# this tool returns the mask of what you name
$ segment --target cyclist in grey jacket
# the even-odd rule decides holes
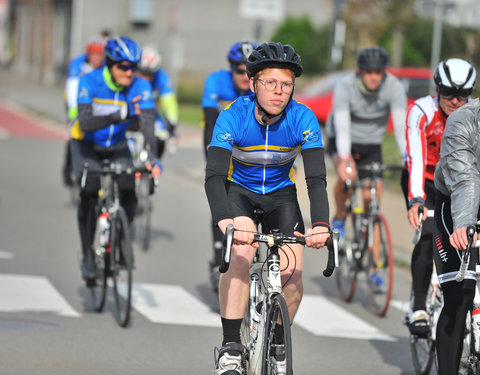
[[[356,177],[356,166],[368,165],[372,162],[382,162],[382,155],[381,148],[389,117],[391,113],[398,147],[402,156],[405,149],[405,124],[407,101],[405,90],[400,81],[392,75],[385,71],[388,64],[388,55],[384,49],[376,46],[363,48],[359,53],[357,60],[358,71],[346,77],[335,86],[333,98],[333,107],[327,127],[329,134],[329,147],[328,151],[337,169],[338,179],[334,189],[336,208],[336,213],[331,225],[343,235],[345,222],[345,204],[352,190],[344,191],[345,182]],[[383,280],[376,273],[372,273],[372,281],[379,292],[384,288]],[[364,189],[364,207],[367,208],[369,203],[369,191]],[[380,200],[383,186],[382,181],[377,181],[377,193]],[[370,176],[370,172],[360,170],[359,178],[364,179]],[[374,246],[374,261],[378,254],[378,246]]]
[[[472,251],[468,269],[464,281],[460,283],[456,282],[455,277],[459,269],[462,250],[466,249],[468,242],[465,227],[477,224],[480,198],[480,99],[475,99],[453,112],[448,118],[440,149],[440,161],[436,166],[434,182],[437,190],[435,208],[435,218],[439,233],[434,235],[434,259],[444,296],[444,306],[438,321],[436,346],[439,366],[439,374],[458,374],[466,316],[472,308],[476,282],[475,267],[479,252]],[[465,97],[470,94],[465,90],[457,89],[457,95]],[[477,239],[476,233],[473,241]]]

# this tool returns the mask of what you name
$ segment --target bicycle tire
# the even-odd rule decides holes
[[[435,354],[435,343],[432,339],[431,335],[425,338],[422,338],[415,335],[410,334],[410,350],[413,364],[415,371],[417,375],[426,375],[430,374],[431,369],[433,361]]]
[[[466,322],[466,326],[459,368],[459,375],[480,375],[480,359],[476,353],[475,355],[472,328],[472,324],[471,313],[467,313]]]
[[[374,217],[374,227],[378,227],[380,235],[380,244],[379,259],[374,263],[372,253],[370,250],[369,252],[367,268],[367,277],[368,291],[371,307],[374,314],[380,317],[385,316],[388,310],[393,288],[393,282],[394,264],[392,243],[389,228],[385,218],[380,213]],[[371,279],[372,268],[382,278],[384,286],[384,290],[378,291]]]
[[[339,296],[344,302],[351,302],[355,293],[357,284],[357,276],[358,272],[357,261],[354,255],[358,248],[359,244],[359,225],[361,221],[361,215],[350,212],[346,216],[345,223],[344,236],[340,239],[338,252],[339,260],[339,266],[335,272],[336,285]]]
[[[107,288],[107,275],[106,271],[108,268],[108,256],[107,249],[100,244],[99,235],[100,226],[97,219],[96,229],[92,246],[93,249],[92,254],[96,267],[96,278],[91,282],[89,282],[88,287],[90,291],[90,296],[93,309],[97,312],[102,312],[105,305]]]
[[[265,330],[262,360],[262,375],[267,375],[276,374],[276,373],[272,359],[276,353],[278,355],[279,345],[275,343],[279,341],[279,337],[275,337],[276,328],[279,323],[282,327],[282,334],[283,336],[280,341],[283,341],[284,355],[286,367],[286,375],[293,375],[292,358],[292,352],[291,329],[287,305],[284,298],[281,294],[277,294],[272,297],[271,303],[268,307],[267,312],[267,319],[265,323]]]
[[[118,324],[122,327],[126,327],[129,323],[131,308],[132,274],[133,264],[133,256],[130,236],[129,225],[126,214],[123,208],[120,206],[114,218],[111,229],[111,266],[113,282],[113,286],[115,305],[115,317]]]
[[[153,206],[150,196],[150,181],[148,175],[143,175],[140,180],[137,191],[138,200],[137,213],[135,220],[135,238],[141,245],[142,250],[146,251],[150,248],[151,225],[151,218]]]

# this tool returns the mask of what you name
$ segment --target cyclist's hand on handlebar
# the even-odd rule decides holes
[[[466,249],[468,245],[467,228],[466,227],[462,227],[457,229],[449,236],[450,243],[454,248],[461,250],[466,250]],[[475,232],[473,240],[474,245],[475,244],[477,240],[477,233]]]
[[[313,248],[319,249],[325,246],[325,243],[330,236],[330,233],[328,228],[321,226],[317,226],[317,227],[306,230],[305,236],[306,246]],[[304,236],[301,232],[295,231],[294,234],[296,237]]]
[[[163,169],[161,164],[158,162],[153,163],[153,165],[149,162],[148,161],[145,165],[146,169],[150,171],[151,171],[151,177],[155,178],[153,179],[158,179],[161,174]]]
[[[409,222],[414,229],[417,229],[420,223],[419,220],[419,206],[423,206],[423,219],[421,220],[425,221],[428,216],[428,208],[421,203],[419,202],[415,202],[408,211],[408,218]]]
[[[254,238],[254,234],[257,230],[252,220],[248,217],[244,216],[240,216],[233,219],[224,219],[218,222],[218,226],[223,233],[225,234],[227,226],[230,224],[234,225],[235,228],[233,242],[236,245],[242,245],[251,244],[255,248],[259,247],[258,243],[253,242]]]
[[[342,181],[346,181],[348,180],[353,181],[355,178],[357,174],[355,163],[352,157],[350,155],[349,157],[345,157],[341,158],[337,166],[337,173],[339,177]]]
[[[254,242],[254,234],[258,231],[252,219],[246,216],[240,216],[233,219],[235,229],[233,241],[235,245],[251,245],[256,248],[260,247],[258,243]]]

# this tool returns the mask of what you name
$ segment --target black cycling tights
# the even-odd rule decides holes
[[[426,308],[425,304],[431,277],[433,265],[433,253],[432,233],[427,233],[421,237],[420,241],[416,245],[413,250],[411,262],[412,286],[415,298],[414,299],[413,311],[420,310],[425,310]]]
[[[443,291],[444,299],[444,305],[437,324],[437,336],[436,347],[439,366],[439,375],[457,375],[463,344],[466,316],[471,311],[475,289],[475,281],[468,279],[460,283],[453,281],[444,283],[441,287]]]

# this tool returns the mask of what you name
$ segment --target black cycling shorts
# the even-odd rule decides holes
[[[450,208],[451,204],[450,197],[444,195],[437,191],[436,195],[435,214],[435,218],[437,230],[433,237],[434,249],[433,254],[438,277],[441,284],[452,281],[456,283],[455,278],[460,267],[461,261],[462,251],[456,249],[450,244],[449,237],[453,232],[453,222]],[[476,280],[475,266],[478,259],[478,250],[474,249],[471,253],[471,257],[465,279]]]
[[[369,164],[373,162],[378,162],[382,165],[382,154],[381,145],[371,144],[355,144],[355,143],[351,145],[351,154],[357,166],[364,166]],[[332,157],[337,154],[336,143],[335,137],[330,137],[328,143],[328,148],[327,153]],[[359,179],[361,180],[371,176],[372,174],[371,172],[363,170],[359,170],[358,173]],[[383,172],[381,176],[383,177]]]
[[[249,217],[255,221],[255,209],[261,209],[264,213],[261,224],[263,233],[268,233],[273,229],[279,229],[282,234],[293,236],[293,231],[298,231],[303,234],[305,230],[303,220],[297,198],[296,185],[291,185],[266,195],[257,194],[235,183],[227,183],[227,190],[233,217],[245,216]]]

